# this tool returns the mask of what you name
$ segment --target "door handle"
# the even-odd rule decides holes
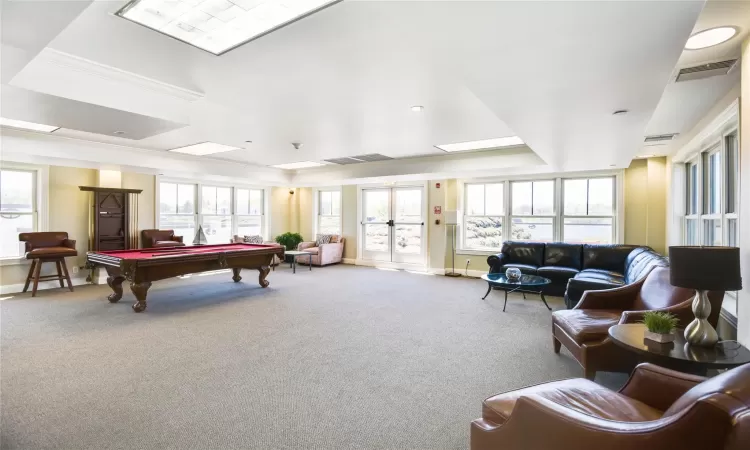
[[[387,225],[393,227],[395,225],[394,220],[393,221],[392,219],[387,222]]]

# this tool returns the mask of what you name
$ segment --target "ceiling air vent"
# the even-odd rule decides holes
[[[330,163],[342,165],[355,164],[367,162],[382,161],[389,160],[393,159],[393,158],[380,154],[366,154],[368,155],[363,155],[351,157],[346,157],[330,159],[324,160]]]
[[[671,133],[673,134],[669,134],[655,135],[647,136],[644,141],[646,143],[654,143],[673,140],[677,135],[677,133]]]
[[[675,82],[687,81],[707,78],[721,75],[725,75],[734,68],[737,62],[737,59],[699,65],[680,69]]]

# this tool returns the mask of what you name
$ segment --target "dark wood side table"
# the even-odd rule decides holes
[[[663,344],[644,339],[646,327],[642,324],[619,324],[609,328],[609,335],[615,344],[637,354],[639,358],[645,361],[683,372],[705,375],[709,369],[727,369],[736,367],[750,362],[750,350],[735,341],[721,341],[716,346],[709,348],[697,347],[688,345],[684,337],[682,329],[676,330],[676,338],[674,342]]]

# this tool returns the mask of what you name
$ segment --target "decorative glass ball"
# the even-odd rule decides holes
[[[520,280],[522,273],[520,269],[516,268],[508,268],[505,273],[506,276],[509,281],[516,281]]]

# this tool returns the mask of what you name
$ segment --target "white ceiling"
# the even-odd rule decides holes
[[[625,167],[640,149],[645,129],[669,129],[690,123],[695,117],[674,117],[681,101],[661,96],[703,6],[703,1],[637,2],[503,2],[391,2],[345,1],[218,57],[112,15],[125,1],[94,2],[82,10],[80,2],[59,2],[57,14],[41,14],[50,2],[24,2],[23,11],[5,8],[11,1],[3,0],[3,88],[33,91],[36,95],[3,98],[3,110],[13,111],[15,101],[33,102],[51,95],[68,99],[92,110],[79,112],[83,118],[103,107],[125,113],[101,118],[95,129],[74,125],[58,132],[67,136],[136,147],[158,152],[198,142],[211,141],[243,148],[214,158],[265,165],[377,153],[393,157],[443,155],[434,145],[518,134],[542,160],[557,170],[580,170]],[[117,130],[136,125],[135,116],[189,125],[138,140],[99,135],[102,129]],[[63,112],[56,113],[39,116],[39,122],[63,122]],[[658,105],[666,119],[651,120]],[[625,108],[631,113],[615,118],[612,111]],[[424,113],[411,112],[411,105],[424,105]],[[306,144],[298,151],[291,146],[294,141]]]
[[[646,135],[657,135],[675,133],[684,134],[692,129],[709,111],[715,104],[740,83],[739,63],[729,75],[676,83],[675,78],[680,69],[707,63],[727,60],[740,57],[742,43],[750,34],[750,4],[747,0],[731,1],[709,0],[695,25],[691,34],[704,30],[721,26],[736,26],[740,32],[733,38],[722,44],[704,49],[683,51],[646,130]],[[682,142],[679,137],[672,143],[644,148],[641,153],[646,154],[666,155],[675,153]]]

